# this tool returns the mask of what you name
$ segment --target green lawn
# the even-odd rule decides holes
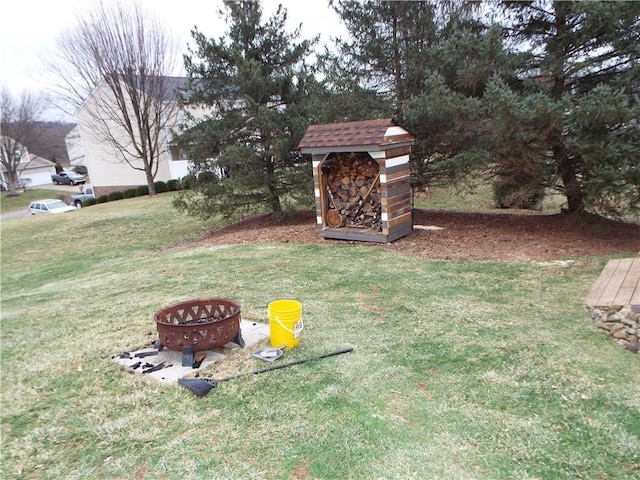
[[[206,234],[215,225],[180,215],[171,208],[172,193],[101,204],[60,216],[21,217],[2,221],[1,322],[2,477],[20,479],[557,479],[637,479],[640,475],[640,358],[620,348],[597,329],[581,304],[607,259],[591,258],[551,264],[436,261],[405,257],[380,246],[327,242],[311,245],[288,243],[189,248],[185,244]],[[172,303],[200,297],[227,297],[241,303],[243,318],[266,322],[269,301],[290,297],[303,303],[305,328],[299,346],[285,355],[286,362],[353,346],[352,353],[220,384],[205,397],[197,398],[182,387],[162,385],[121,370],[111,356],[155,340],[154,311]],[[229,360],[206,373],[214,378],[265,367],[251,351],[234,351]]]
[[[515,209],[496,210],[491,184],[485,181],[480,180],[475,182],[466,182],[465,187],[453,185],[447,188],[443,187],[431,187],[427,191],[414,194],[414,204],[415,208],[458,211],[503,212],[515,212]],[[517,210],[521,213],[536,213],[551,214],[558,213],[561,207],[566,207],[566,197],[548,189],[538,210]]]

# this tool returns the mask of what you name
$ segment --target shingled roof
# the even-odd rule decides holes
[[[406,141],[412,141],[416,138],[401,127],[391,118],[382,119],[315,125],[309,126],[298,146],[302,150],[314,150],[329,147],[364,146],[376,146],[381,147],[388,144]],[[388,134],[389,128],[398,127],[392,134]]]
[[[33,138],[26,147],[31,155],[35,155],[44,159],[50,160],[54,158],[64,167],[70,166],[69,156],[65,139],[66,135],[75,127],[75,123],[57,122],[36,122],[33,127],[36,133]]]

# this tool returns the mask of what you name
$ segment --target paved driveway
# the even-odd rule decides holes
[[[30,187],[30,189],[35,190],[41,189],[48,190],[52,190],[65,192],[71,194],[77,194],[81,193],[81,187],[83,188],[87,185],[77,185],[73,186],[67,185],[56,185],[52,183],[52,184],[41,185],[36,187]]]

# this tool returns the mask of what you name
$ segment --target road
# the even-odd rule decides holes
[[[26,210],[21,210],[10,212],[3,214],[0,215],[0,221],[7,219],[12,218],[28,215],[29,214],[28,210],[24,209]]]

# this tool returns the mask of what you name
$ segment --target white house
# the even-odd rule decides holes
[[[115,152],[112,146],[95,134],[95,120],[92,116],[91,110],[97,102],[108,102],[112,94],[104,82],[96,88],[75,113],[81,146],[76,146],[75,154],[70,151],[70,157],[83,156],[92,185],[99,196],[118,190],[123,190],[141,185],[146,185],[147,181],[142,161],[131,156],[128,159],[136,168],[123,161],[121,156]],[[171,128],[180,124],[180,114],[177,107],[168,109],[173,118],[167,118],[159,149],[158,170],[154,180],[159,181],[167,181],[171,179],[178,179],[188,174],[188,161],[184,152],[172,146],[171,137]],[[165,77],[169,84],[168,93],[163,100],[167,102],[176,102],[173,92],[182,88],[186,85],[187,78],[177,77]],[[116,121],[112,121],[109,127],[112,134],[117,134],[122,131],[123,144],[127,142],[128,135],[122,127],[118,125]],[[93,115],[102,109],[94,109]]]
[[[35,155],[29,153],[28,149],[22,148],[23,153],[17,168],[20,183],[26,187],[31,187],[52,184],[51,175],[56,174],[56,167],[55,163]],[[3,189],[7,188],[6,169],[5,164],[0,164],[0,182]]]
[[[65,136],[65,143],[68,155],[70,167],[74,167],[80,165],[86,165],[84,150],[81,138],[79,126],[75,125],[73,129]]]
[[[46,185],[52,183],[51,176],[56,173],[56,164],[51,161],[34,155],[30,155],[30,160],[21,171],[20,175],[21,183],[27,187]]]

